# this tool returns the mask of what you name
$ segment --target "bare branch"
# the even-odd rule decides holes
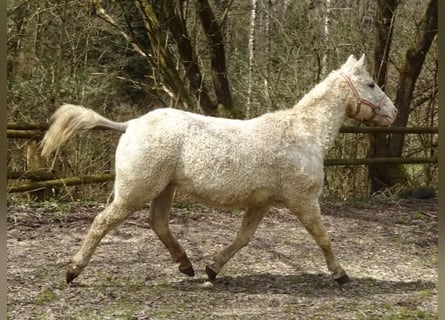
[[[147,53],[145,53],[143,49],[134,41],[133,37],[129,36],[116,22],[111,16],[107,14],[107,13],[100,3],[96,1],[94,1],[94,5],[96,6],[96,15],[119,31],[119,32],[125,39],[133,48],[137,53],[146,58],[148,57]]]

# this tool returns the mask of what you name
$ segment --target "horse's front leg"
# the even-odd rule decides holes
[[[243,218],[241,226],[234,240],[230,245],[225,248],[214,257],[214,262],[206,267],[206,272],[208,276],[209,280],[213,281],[223,266],[228,262],[231,257],[243,247],[247,245],[253,237],[261,221],[268,211],[269,207],[265,206],[263,207],[251,207],[247,208]]]
[[[192,265],[184,250],[180,245],[171,232],[168,223],[171,210],[171,206],[175,190],[175,186],[169,185],[155,198],[151,201],[149,213],[150,217],[150,224],[153,230],[169,251],[172,257],[173,261],[179,263],[179,271],[189,276],[194,276],[194,270]]]

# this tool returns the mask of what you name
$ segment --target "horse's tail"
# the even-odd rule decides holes
[[[50,120],[51,124],[50,128],[47,131],[41,143],[43,156],[47,156],[52,152],[56,150],[76,132],[81,129],[91,129],[95,127],[103,127],[113,129],[118,131],[125,132],[129,122],[120,123],[109,120],[90,109],[80,106],[68,104],[64,104],[55,111]]]

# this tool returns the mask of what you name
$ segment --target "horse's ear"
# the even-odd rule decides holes
[[[345,61],[345,65],[351,65],[357,61],[353,54],[351,54],[348,58],[346,62]]]
[[[345,71],[351,69],[357,62],[356,58],[351,54],[344,64],[342,65],[341,69],[343,69]]]
[[[366,68],[365,54],[362,54],[362,55],[359,60],[358,60],[356,65],[357,67],[361,67]]]

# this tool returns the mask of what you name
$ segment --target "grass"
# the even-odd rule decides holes
[[[424,299],[428,299],[432,297],[435,293],[433,289],[424,289],[426,290],[422,290],[418,292],[418,294],[419,298]]]
[[[69,319],[98,320],[110,319],[117,320],[131,320],[138,319],[136,315],[137,313],[142,307],[141,305],[118,304],[118,305],[111,307],[99,311],[95,310],[85,310],[81,312],[76,314],[74,318]]]
[[[57,267],[53,266],[42,266],[37,268],[32,271],[33,275],[39,278],[47,278],[53,275],[58,273],[60,271]]]
[[[166,279],[162,279],[157,283],[156,284],[156,288],[164,289],[168,288],[172,287],[171,286],[170,282]]]
[[[155,311],[154,310],[153,315],[157,318],[166,319],[170,319],[172,314],[172,311],[168,309],[160,309]]]
[[[231,212],[232,215],[237,216],[241,216],[244,212],[244,210],[242,209],[232,209]]]
[[[45,305],[53,301],[58,299],[58,297],[57,295],[52,289],[48,288],[44,288],[35,299],[35,303],[42,306],[43,305]]]
[[[409,225],[413,224],[417,222],[429,222],[430,218],[423,212],[422,211],[418,211],[412,213],[400,215],[396,217],[395,222],[397,224]]]
[[[421,301],[415,298],[412,301],[412,305],[406,306],[401,306],[390,303],[385,304],[382,308],[375,309],[379,314],[364,315],[360,320],[426,320],[434,320],[438,319],[438,314],[431,311],[420,310],[417,306]],[[432,289],[421,290],[417,295],[419,299],[426,300],[431,298],[434,294]]]
[[[368,317],[368,316],[361,318],[364,320],[419,320],[437,320],[438,318],[437,314],[432,314],[432,313],[417,309],[415,310],[411,310],[406,308],[402,308],[401,310],[396,313],[386,315],[372,316]]]

